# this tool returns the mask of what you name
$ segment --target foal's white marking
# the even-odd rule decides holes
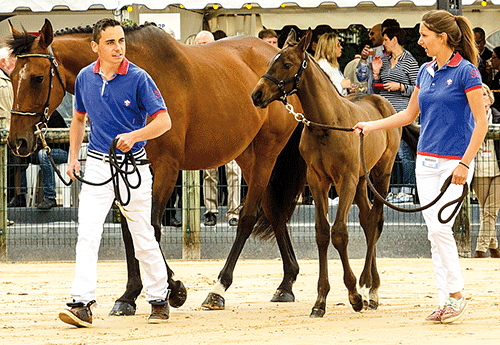
[[[217,294],[221,296],[221,297],[225,297],[225,289],[223,285],[222,285],[220,281],[217,281],[216,285],[213,288],[211,292],[215,294]]]
[[[367,286],[362,286],[361,288],[360,286],[359,293],[361,294],[363,301],[365,301],[369,302],[369,288],[365,287]]]

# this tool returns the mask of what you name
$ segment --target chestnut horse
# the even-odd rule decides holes
[[[147,141],[146,150],[154,172],[152,222],[158,242],[161,235],[161,219],[180,170],[199,170],[217,167],[236,159],[249,186],[237,229],[237,235],[225,265],[218,277],[218,282],[203,304],[206,309],[224,309],[224,294],[232,282],[234,268],[246,241],[252,233],[264,238],[275,236],[283,259],[284,277],[273,299],[277,301],[290,301],[294,299],[292,287],[299,270],[286,225],[294,210],[297,198],[305,183],[306,166],[298,151],[301,129],[281,104],[265,109],[258,109],[253,106],[250,96],[253,86],[265,71],[267,62],[278,50],[258,38],[246,37],[223,40],[201,46],[188,46],[180,43],[154,24],[146,24],[141,26],[125,26],[127,58],[150,74],[161,91],[172,119],[172,129],[157,139]],[[79,71],[97,59],[90,46],[91,27],[62,30],[54,34],[50,22],[46,19],[38,38],[11,28],[12,34],[9,44],[18,58],[11,77],[15,94],[8,143],[15,154],[25,156],[31,154],[36,146],[35,125],[51,114],[61,102],[65,91],[73,93],[75,80]],[[127,257],[128,279],[125,293],[116,301],[111,315],[135,314],[135,301],[142,289],[139,268],[126,222],[122,219],[122,227]],[[172,306],[180,306],[185,301],[186,292],[181,282],[172,280],[173,271],[169,269],[169,283],[172,290],[170,301]],[[298,98],[295,103],[299,108]]]
[[[315,224],[319,258],[318,295],[310,317],[322,317],[326,310],[326,300],[330,287],[328,280],[327,255],[330,238],[328,212],[328,192],[333,182],[339,195],[339,203],[334,223],[331,229],[331,241],[339,253],[344,271],[344,282],[348,290],[349,301],[356,312],[369,307],[375,310],[378,306],[378,291],[380,280],[376,264],[376,243],[381,235],[384,219],[382,202],[376,198],[372,206],[367,195],[367,186],[360,158],[359,138],[352,132],[329,129],[312,124],[304,128],[300,144],[300,151],[307,164],[307,178],[315,203],[316,217]],[[310,30],[297,44],[294,31],[290,33],[284,47],[269,64],[268,70],[255,87],[252,97],[255,106],[265,108],[291,90],[278,86],[280,81],[294,80],[293,75],[300,75],[300,81],[295,83],[305,116],[309,121],[328,126],[335,126],[349,130],[359,121],[374,120],[390,116],[396,112],[391,104],[384,98],[376,95],[348,98],[341,96],[329,78],[312,58],[307,55],[306,49],[310,42],[312,34]],[[374,185],[384,198],[387,194],[393,165],[400,143],[401,129],[392,129],[372,133],[366,138],[364,147],[367,167],[371,172]],[[347,217],[353,200],[359,206],[359,221],[364,231],[367,243],[367,249],[364,267],[359,281],[360,293],[356,289],[356,278],[350,267],[347,250],[348,240]]]

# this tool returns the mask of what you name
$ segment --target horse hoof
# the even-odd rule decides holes
[[[280,289],[278,289],[271,300],[271,302],[295,302],[295,298],[293,294]]]
[[[205,300],[202,304],[201,306],[206,309],[213,310],[224,310],[225,308],[225,301],[223,297],[217,294],[210,292]]]
[[[378,308],[378,302],[374,301],[375,300],[370,300],[368,307],[371,310],[377,310]]]
[[[311,313],[310,316],[312,318],[320,318],[324,316],[325,312],[326,311],[321,309],[315,308],[313,308]]]
[[[135,315],[136,309],[135,307],[130,304],[126,302],[116,301],[112,309],[109,313],[109,315],[114,316],[126,316]]]
[[[168,299],[169,301],[169,305],[174,308],[178,308],[182,306],[185,302],[187,298],[187,290],[182,281],[178,280],[179,281],[174,281],[174,285],[171,288],[171,292]]]

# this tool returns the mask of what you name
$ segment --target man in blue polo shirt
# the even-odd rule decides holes
[[[88,154],[85,173],[87,181],[98,182],[107,180],[110,176],[109,163],[104,159],[114,138],[118,138],[117,147],[122,158],[125,152],[131,151],[136,159],[146,160],[146,153],[144,147],[146,140],[158,137],[171,128],[171,121],[161,94],[150,76],[125,58],[125,36],[120,23],[112,19],[103,19],[96,23],[93,30],[91,46],[93,51],[98,54],[98,60],[80,71],[75,83],[75,112],[70,129],[70,161],[67,173],[74,180],[80,173],[80,165],[77,158],[84,135],[86,118],[89,118],[91,132],[89,138]],[[59,317],[63,322],[80,327],[89,327],[92,323],[92,315],[90,306],[96,302],[97,264],[99,247],[104,221],[115,197],[112,183],[101,186],[84,184],[80,193],[78,240],[76,248],[76,268],[75,277],[71,290],[73,302],[66,305],[71,308],[60,313]],[[134,243],[135,255],[144,269],[144,284],[147,300],[152,304],[152,311],[148,321],[152,323],[166,322],[169,318],[167,270],[163,256],[154,235],[154,230],[151,224],[151,197],[152,177],[148,164],[138,166],[142,181],[139,188],[131,190],[131,199],[127,207],[128,224]],[[137,185],[137,175],[131,175],[130,185]],[[148,115],[154,119],[146,125],[146,120]]]

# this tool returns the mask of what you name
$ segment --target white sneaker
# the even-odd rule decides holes
[[[389,192],[386,198],[386,201],[390,203],[393,203],[395,198],[396,198],[396,194],[395,194],[391,192]]]
[[[406,203],[413,202],[413,195],[411,194],[402,193],[398,193],[396,197],[393,201],[393,203]]]

